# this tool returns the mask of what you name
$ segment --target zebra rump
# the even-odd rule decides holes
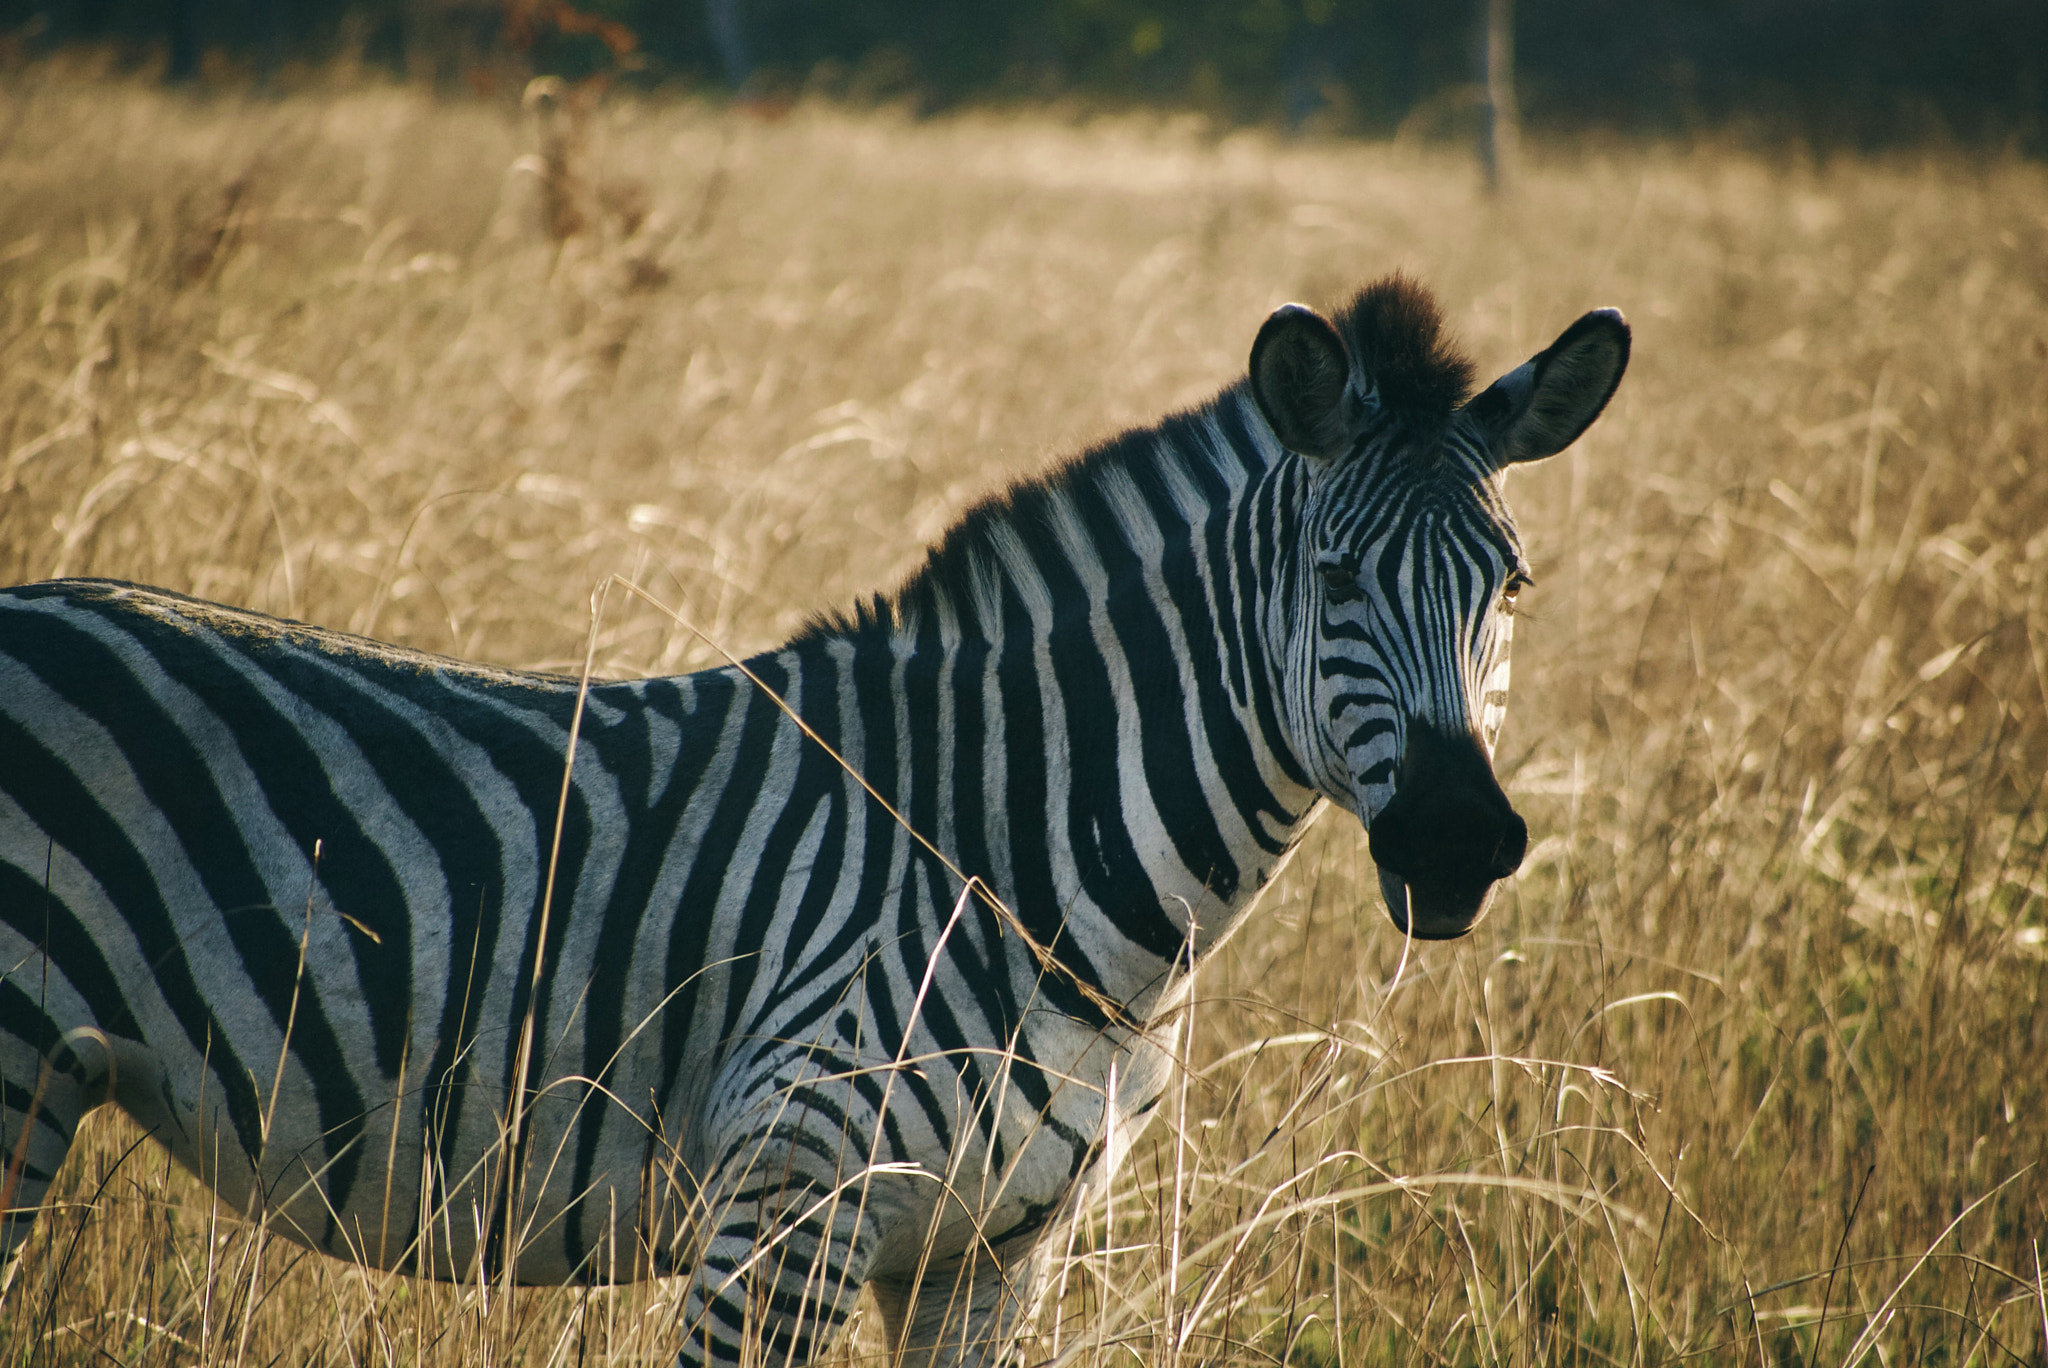
[[[1614,311],[1594,312],[1479,394],[1428,293],[1392,276],[1329,317],[1289,304],[1265,321],[1243,379],[1206,404],[1121,436],[970,510],[904,585],[742,663],[681,677],[599,682],[481,667],[115,581],[58,581],[0,592],[0,1250],[14,1260],[86,1110],[116,1102],[233,1207],[327,1254],[428,1276],[558,1283],[679,1275],[683,1362],[801,1361],[825,1347],[869,1287],[893,1347],[922,1361],[986,1364],[1011,1353],[1076,1205],[1107,1181],[1167,1081],[1163,1029],[1205,953],[1229,935],[1326,801],[1363,822],[1395,926],[1424,939],[1465,933],[1521,858],[1528,834],[1492,774],[1515,598],[1529,573],[1501,491],[1505,468],[1562,450],[1600,414],[1627,365],[1629,330]]]

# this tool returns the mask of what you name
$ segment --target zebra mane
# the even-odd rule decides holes
[[[1398,271],[1365,288],[1332,318],[1351,355],[1355,374],[1369,389],[1376,388],[1382,406],[1433,418],[1445,417],[1469,398],[1477,368],[1447,329],[1441,308],[1427,287]]]
[[[997,624],[979,621],[992,602],[991,590],[1009,575],[1004,564],[1019,552],[1063,557],[1062,534],[1101,515],[1121,519],[1131,494],[1173,501],[1173,466],[1194,475],[1198,487],[1217,484],[1219,425],[1230,434],[1220,439],[1250,457],[1252,439],[1243,430],[1236,400],[1251,410],[1245,384],[1238,382],[1204,405],[1174,414],[1153,426],[1130,429],[982,497],[927,549],[924,559],[893,591],[873,593],[847,609],[827,609],[813,616],[788,644],[793,645],[824,637],[900,631],[927,621],[943,607],[992,636]]]
[[[1242,379],[1203,405],[1170,415],[1154,426],[1129,429],[1037,474],[1025,476],[973,504],[926,552],[925,560],[894,590],[814,615],[791,641],[791,646],[825,637],[901,631],[929,620],[943,605],[967,623],[987,611],[991,584],[1003,577],[1005,556],[1020,550],[1061,557],[1062,528],[1103,515],[1120,518],[1133,492],[1146,501],[1173,503],[1176,488],[1214,489],[1241,460],[1262,463],[1275,448],[1270,437],[1253,435],[1249,389]],[[1376,392],[1381,406],[1439,421],[1467,399],[1476,369],[1447,330],[1442,311],[1427,287],[1397,272],[1364,288],[1332,317],[1364,382]],[[979,622],[979,630],[993,636],[996,624]]]

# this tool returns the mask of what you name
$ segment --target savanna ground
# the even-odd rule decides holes
[[[1489,205],[1458,149],[1285,141],[1177,120],[967,114],[929,122],[806,104],[769,122],[703,103],[614,99],[594,112],[565,183],[519,110],[352,82],[278,98],[182,95],[54,64],[9,71],[0,90],[0,576],[115,575],[495,663],[577,669],[601,579],[627,576],[705,633],[613,591],[595,637],[602,673],[675,672],[774,643],[810,613],[891,581],[977,493],[1238,376],[1258,321],[1283,299],[1325,300],[1396,266],[1433,284],[1488,376],[1523,359],[1589,306],[1620,305],[1635,325],[1635,363],[1610,412],[1572,452],[1511,479],[1534,565],[1500,770],[1534,832],[1529,861],[1473,935],[1400,958],[1356,823],[1326,817],[1247,932],[1205,974],[1189,1047],[1195,1071],[1077,1243],[1041,1350],[1089,1364],[2040,1363],[2044,1355],[2048,1086],[2048,174],[2038,165],[1940,155],[1818,162],[1787,151],[1541,144],[1514,200]],[[117,1117],[90,1120],[0,1321],[5,1363],[243,1364],[659,1363],[673,1350],[671,1288],[565,1291],[431,1286],[324,1262],[230,1220]],[[541,229],[550,184],[587,226],[559,248]]]

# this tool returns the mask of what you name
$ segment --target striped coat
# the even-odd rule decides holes
[[[0,1140],[7,1156],[4,1247],[17,1247],[85,1109],[115,1101],[232,1204],[337,1257],[444,1277],[507,1274],[536,1283],[686,1274],[684,1358],[732,1363],[749,1343],[801,1360],[830,1340],[863,1285],[874,1286],[896,1341],[958,1362],[987,1362],[1007,1343],[1078,1193],[1106,1178],[1167,1077],[1155,1029],[1327,799],[1364,820],[1396,925],[1424,937],[1462,934],[1520,859],[1527,832],[1491,776],[1514,592],[1527,575],[1498,474],[1573,441],[1613,394],[1628,353],[1619,315],[1593,313],[1477,397],[1427,295],[1395,277],[1330,320],[1290,305],[1260,331],[1248,381],[972,510],[903,587],[745,663],[684,677],[597,684],[474,666],[120,583],[68,580],[0,594]]]

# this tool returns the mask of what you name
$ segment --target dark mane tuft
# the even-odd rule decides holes
[[[1367,287],[1348,305],[1337,312],[1333,320],[1357,364],[1388,407],[1445,417],[1469,397],[1476,367],[1447,332],[1442,312],[1431,292],[1410,277],[1397,272]]]
[[[1166,507],[1175,499],[1164,465],[1180,466],[1179,478],[1205,485],[1222,480],[1254,447],[1255,439],[1240,428],[1240,405],[1250,402],[1242,379],[1206,405],[1170,415],[1153,426],[1132,428],[1036,475],[1026,477],[981,499],[928,549],[924,561],[892,592],[857,601],[851,609],[815,614],[791,644],[837,635],[900,631],[913,624],[932,631],[941,603],[951,608],[965,632],[992,640],[1000,624],[977,620],[976,579],[1001,580],[999,541],[1050,561],[1066,555],[1056,523],[1059,509],[1083,523],[1120,516],[1114,505],[1131,492]],[[1388,407],[1422,418],[1445,417],[1468,397],[1475,369],[1445,329],[1442,313],[1429,291],[1405,275],[1393,274],[1367,287],[1332,319],[1353,358]]]
[[[1132,428],[1032,475],[1027,475],[977,500],[926,552],[924,560],[893,592],[857,601],[852,609],[815,613],[800,630],[791,644],[837,635],[898,631],[914,620],[929,626],[942,599],[962,616],[965,629],[992,638],[999,629],[995,622],[964,622],[973,613],[976,569],[999,575],[996,542],[1002,535],[1026,549],[1052,557],[1063,555],[1054,525],[1054,506],[1066,503],[1085,518],[1091,510],[1107,516],[1105,478],[1163,503],[1171,499],[1160,465],[1214,459],[1204,415],[1237,391],[1226,388],[1211,405],[1170,414],[1154,426]]]

